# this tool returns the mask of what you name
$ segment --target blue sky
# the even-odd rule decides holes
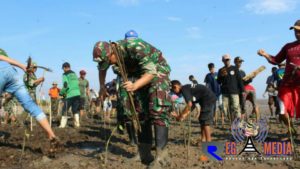
[[[261,48],[272,54],[276,54],[284,44],[295,39],[293,32],[288,29],[300,17],[299,0],[232,0],[228,1],[212,0],[115,0],[108,1],[100,0],[88,0],[84,1],[76,0],[45,0],[41,1],[35,0],[1,0],[1,15],[0,48],[5,49],[10,56],[24,62],[30,54],[39,65],[47,66],[53,69],[55,73],[47,73],[44,90],[48,89],[53,80],[60,82],[62,73],[61,64],[65,61],[70,62],[73,70],[77,72],[82,69],[88,70],[87,77],[90,81],[92,88],[99,89],[96,64],[92,60],[92,49],[96,41],[103,40],[118,40],[124,38],[124,33],[130,29],[136,30],[142,38],[155,46],[162,51],[172,68],[171,79],[180,79],[183,83],[188,82],[188,75],[193,74],[199,82],[203,82],[204,76],[208,72],[207,67],[208,62],[214,62],[217,68],[222,67],[221,56],[228,52],[232,57],[241,56],[245,61],[243,69],[248,73],[262,65],[266,66],[267,70],[254,79],[254,85],[260,98],[265,88],[265,79],[269,75],[271,66],[262,58],[256,55],[256,51]],[[115,76],[110,72],[108,76],[109,81]],[[41,75],[43,71],[39,70],[37,75]]]

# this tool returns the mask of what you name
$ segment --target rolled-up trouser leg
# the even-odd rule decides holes
[[[245,114],[246,112],[246,103],[245,105],[246,101],[247,93],[240,93],[239,96],[239,100],[241,112],[241,114]]]
[[[230,106],[232,111],[231,112],[233,116],[233,117],[232,121],[233,120],[236,118],[241,118],[240,107],[239,102],[240,104],[239,99],[239,95],[237,94],[231,94],[230,97]]]
[[[229,103],[229,95],[227,94],[223,94],[222,97],[223,106],[224,110],[224,113],[227,118],[229,118],[230,121],[231,119],[231,115]]]

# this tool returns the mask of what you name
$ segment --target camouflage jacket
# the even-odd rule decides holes
[[[25,73],[23,77],[23,80],[26,87],[29,92],[35,92],[36,90],[37,85],[33,83],[37,80],[37,79],[36,75],[33,73]]]
[[[136,39],[120,40],[116,42],[124,57],[124,60],[126,67],[129,76],[133,74],[136,74],[132,76],[137,76],[136,72],[140,75],[141,75],[146,73],[154,75],[155,77],[159,77],[168,76],[170,73],[171,69],[162,55],[162,52],[154,47],[150,44],[146,42],[139,38]]]
[[[0,55],[2,55],[8,57],[7,53],[2,49],[0,47]]]

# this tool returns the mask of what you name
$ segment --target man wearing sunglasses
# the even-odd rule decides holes
[[[225,66],[218,70],[218,76],[217,80],[220,85],[221,85],[221,89],[223,104],[224,111],[225,115],[229,117],[230,122],[231,122],[236,118],[240,118],[241,116],[239,100],[239,93],[242,93],[244,90],[244,88],[241,76],[240,77],[239,71],[237,67],[231,65],[230,60],[230,54],[226,54],[222,56],[222,60]]]

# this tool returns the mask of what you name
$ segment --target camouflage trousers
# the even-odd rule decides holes
[[[152,80],[151,85],[148,90],[149,104],[149,117],[152,123],[156,125],[168,127],[170,123],[169,119],[171,108],[172,110],[172,103],[171,98],[169,94],[170,90],[170,81],[168,76],[164,76],[166,77],[156,77]]]
[[[151,84],[144,87],[136,91],[133,96],[135,105],[136,112],[138,113],[139,119],[141,121],[146,121],[150,120],[153,124],[161,126],[169,126],[170,122],[169,121],[169,117],[172,105],[171,99],[169,95],[170,87],[170,81],[168,77],[164,77],[160,78],[156,77],[151,81]],[[118,103],[117,109],[119,117],[125,116],[125,119],[129,120],[132,115],[132,111],[130,108],[130,102],[128,94],[124,88],[119,87],[118,92]],[[133,79],[129,79],[131,81],[135,81]]]
[[[122,82],[123,83],[120,77],[118,77],[117,84],[118,93],[117,102],[117,117],[119,121],[126,122],[130,121],[133,114],[133,110],[131,110],[131,105],[128,93],[122,86]],[[143,88],[138,91],[140,92],[136,92],[133,94],[133,98],[136,112],[138,116],[140,121],[146,120],[145,119],[145,117],[149,110],[148,105],[149,107],[147,100],[147,92],[146,88]],[[130,77],[129,80],[133,82],[138,78],[136,78]]]
[[[11,99],[6,103],[4,105],[4,110],[7,112],[9,116],[11,115],[15,115],[17,112],[16,113],[17,109],[17,102],[15,98],[12,99]]]
[[[51,111],[53,115],[58,115],[58,113],[59,99],[57,98],[51,98]]]

